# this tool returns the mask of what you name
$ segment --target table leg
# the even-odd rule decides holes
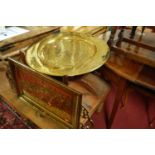
[[[108,128],[111,128],[113,122],[117,111],[121,100],[126,88],[127,88],[127,80],[120,77],[119,81],[118,82],[117,88],[116,95],[113,106],[112,111],[110,115],[110,117],[108,123]]]
[[[147,26],[142,26],[142,30],[141,34],[143,35],[144,31],[146,27]]]
[[[133,26],[131,32],[130,37],[132,40],[135,36],[136,31],[137,27],[138,26]]]

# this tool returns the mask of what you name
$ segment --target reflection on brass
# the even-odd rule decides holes
[[[104,63],[108,60],[104,58],[107,56],[109,49],[108,45],[102,40],[87,35],[75,33],[59,33],[61,34],[53,35],[49,36],[31,46],[27,51],[26,58],[26,60],[29,66],[38,71],[44,73],[55,76],[73,76],[82,74],[90,72],[98,68],[104,64]]]

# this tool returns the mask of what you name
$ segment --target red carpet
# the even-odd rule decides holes
[[[134,90],[130,91],[129,91],[127,99],[125,103],[125,106],[123,107],[120,106],[116,114],[116,116],[112,126],[113,129],[146,129],[155,128],[155,100],[153,100],[145,96],[145,97],[141,94],[138,92]],[[108,115],[109,117],[113,105],[116,92],[115,86],[114,85],[107,97],[106,102],[105,100],[106,108],[106,112]],[[106,125],[104,119],[104,112],[100,113],[101,114],[98,113],[94,114],[93,119],[95,123],[95,128],[106,128]],[[146,107],[148,107],[148,111],[147,113]],[[149,123],[149,122],[152,122],[150,126]]]
[[[22,118],[17,112],[10,107],[4,99],[0,96],[0,129],[37,129],[38,127],[29,120],[27,119]]]

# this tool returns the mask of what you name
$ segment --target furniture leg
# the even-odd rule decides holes
[[[127,80],[120,77],[119,81],[118,82],[117,90],[115,99],[111,114],[110,113],[110,117],[108,123],[108,128],[111,128],[113,122],[118,108],[124,92],[127,86]]]
[[[133,26],[131,31],[130,38],[133,39],[134,38],[137,27],[138,26]]]
[[[146,27],[147,26],[142,26],[142,30],[141,34],[143,35],[144,31]]]

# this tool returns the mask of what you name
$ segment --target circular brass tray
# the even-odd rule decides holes
[[[108,58],[107,56],[109,51],[109,47],[108,46],[104,41],[87,35],[75,33],[61,33],[49,36],[38,42],[29,47],[26,54],[26,61],[29,66],[34,69],[42,73],[55,76],[73,76],[82,74],[90,72],[95,70],[101,66],[106,62]]]

